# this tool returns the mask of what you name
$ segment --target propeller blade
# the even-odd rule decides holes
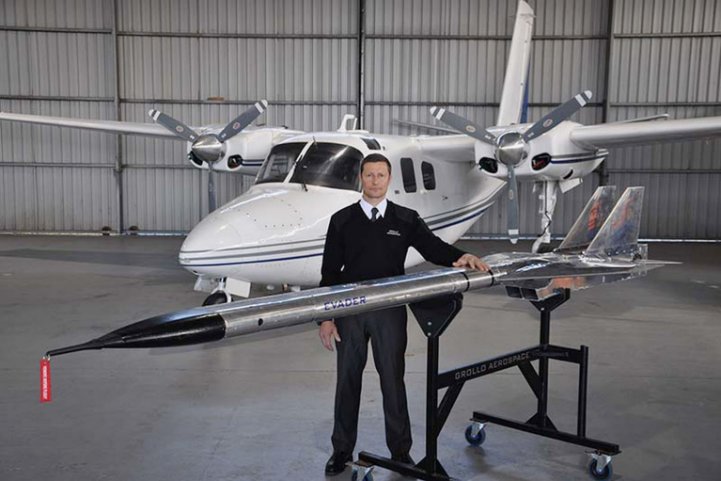
[[[193,142],[198,138],[198,134],[181,122],[155,109],[151,109],[148,113],[151,118],[157,123],[161,125],[180,138],[189,142]]]
[[[221,142],[228,140],[237,134],[250,124],[261,114],[267,109],[268,104],[267,100],[264,99],[257,102],[251,107],[237,117],[227,125],[221,132],[218,137]]]
[[[432,107],[430,110],[431,114],[438,120],[452,127],[459,132],[470,136],[478,140],[494,146],[496,145],[496,137],[483,128],[458,115],[439,107]]]
[[[519,216],[518,193],[518,188],[515,173],[515,169],[513,165],[508,165],[508,207],[507,228],[510,240],[512,244],[516,244],[518,240],[519,230]]]
[[[541,119],[532,125],[523,135],[524,140],[527,142],[542,135],[573,115],[591,99],[592,95],[591,91],[587,90],[554,109]]]
[[[209,212],[213,212],[217,208],[216,194],[215,183],[214,179],[215,173],[212,166],[212,162],[208,162],[208,200]]]

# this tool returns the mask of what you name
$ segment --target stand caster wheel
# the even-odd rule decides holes
[[[354,481],[374,481],[373,473],[369,471],[364,474],[362,478],[359,479],[359,470],[354,468],[351,476],[351,480]]]
[[[589,465],[589,472],[592,477],[597,480],[604,481],[610,480],[613,474],[612,466],[610,461],[601,468],[599,470],[599,464],[598,459],[592,459]]]
[[[204,301],[202,305],[205,306],[220,304],[231,302],[230,295],[225,292],[221,291],[217,291],[209,295]]]
[[[468,443],[473,446],[479,446],[483,444],[486,438],[485,427],[482,423],[473,423],[467,427],[465,433],[465,437]]]

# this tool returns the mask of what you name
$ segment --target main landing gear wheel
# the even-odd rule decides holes
[[[231,302],[232,299],[228,293],[222,291],[218,291],[209,295],[204,301],[202,305],[205,306],[220,304]]]
[[[465,437],[468,443],[473,446],[479,446],[483,444],[486,438],[485,425],[481,423],[475,423],[468,426],[465,432]]]
[[[613,471],[611,463],[611,457],[606,455],[595,455],[593,459],[590,461],[588,469],[591,476],[594,479],[602,481],[606,481],[611,479],[613,475]]]

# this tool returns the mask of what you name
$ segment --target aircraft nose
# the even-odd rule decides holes
[[[250,191],[216,210],[198,224],[187,237],[179,254],[179,262],[186,269],[199,275],[264,283],[277,283],[279,279],[284,282],[307,285],[317,283],[320,270],[319,260],[322,255],[328,219],[337,210],[358,200],[359,193],[352,191],[337,192],[311,187],[309,191],[296,185],[285,188],[277,186],[270,187],[254,186]]]
[[[179,263],[188,269],[197,273],[210,273],[209,268],[216,268],[223,265],[231,256],[232,252],[242,244],[257,242],[259,233],[254,230],[252,225],[244,225],[243,232],[239,231],[237,226],[232,223],[224,216],[218,215],[214,212],[203,220],[193,228],[184,241],[179,253]]]
[[[295,207],[292,199],[287,199],[288,193],[272,195],[262,193],[247,197],[241,201],[224,206],[210,214],[191,230],[184,242],[179,253],[179,262],[186,268],[197,273],[206,274],[214,273],[224,266],[239,265],[258,257],[268,243],[275,244],[287,242],[303,226],[303,215]]]
[[[193,253],[215,251],[220,251],[238,244],[241,238],[241,233],[237,231],[233,225],[214,215],[210,215],[204,219],[192,229],[186,238],[181,248],[181,253]]]

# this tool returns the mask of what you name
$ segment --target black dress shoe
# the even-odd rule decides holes
[[[392,460],[398,462],[405,464],[414,465],[415,465],[415,461],[412,458],[409,453],[403,453],[405,454],[393,455],[392,456]]]
[[[352,453],[338,452],[334,452],[326,464],[325,469],[325,474],[332,476],[342,473],[345,469],[347,463],[353,460]]]

